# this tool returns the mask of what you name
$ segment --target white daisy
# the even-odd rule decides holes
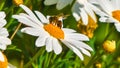
[[[8,62],[8,61],[5,55],[0,51],[0,68],[17,68],[9,63]]]
[[[28,26],[28,27],[23,28],[21,31],[28,34],[35,36],[38,36],[37,41],[36,39],[35,45],[38,47],[45,46],[46,44],[46,49],[49,53],[50,52],[53,50],[56,54],[60,54],[62,50],[62,49],[61,45],[59,41],[63,42],[64,44],[80,57],[82,61],[84,59],[82,53],[86,55],[91,56],[91,53],[90,55],[89,51],[93,51],[91,47],[90,47],[86,44],[83,42],[81,41],[87,41],[89,40],[88,37],[82,34],[76,33],[76,31],[71,29],[66,28],[62,28],[60,24],[61,23],[56,23],[53,21],[49,23],[49,20],[47,19],[46,18],[43,14],[37,11],[35,11],[36,16],[35,14],[34,16],[34,14],[30,9],[23,5],[20,5],[20,7],[24,9],[27,14],[23,13],[21,13],[18,15],[13,15],[13,18],[18,19],[18,21]],[[62,21],[57,21],[60,22]]]
[[[96,24],[97,20],[96,17],[94,13],[94,11],[92,7],[96,7],[94,6],[86,0],[76,0],[76,1],[73,6],[72,9],[73,16],[75,17],[76,21],[79,21],[81,19],[84,24],[87,25],[89,20],[90,19],[94,19],[93,20]],[[90,17],[91,18],[89,18],[89,17]]]
[[[118,32],[119,31],[120,33],[120,0],[96,0],[97,3],[94,4],[98,4],[100,7],[98,8],[100,8],[102,12],[97,12],[97,14],[101,16],[100,21],[105,22],[115,23],[114,24]]]
[[[8,44],[9,45],[11,44],[11,40],[7,37],[9,36],[7,29],[5,28],[4,27],[6,23],[6,20],[4,19],[6,15],[5,14],[4,12],[0,12],[0,49],[5,50]]]
[[[67,5],[71,4],[73,0],[45,0],[44,3],[46,5],[52,5],[57,4],[56,7],[59,11],[60,10],[67,6]]]

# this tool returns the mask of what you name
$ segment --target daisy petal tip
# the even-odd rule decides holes
[[[46,49],[47,52],[51,52],[53,50],[50,50]]]
[[[52,51],[52,47],[51,49],[47,48],[46,49],[47,52],[51,52]]]
[[[58,55],[63,51],[58,51],[60,52],[55,52],[56,55]]]
[[[60,49],[58,50],[55,51],[54,49],[55,54],[58,55],[62,52],[62,49]]]
[[[91,48],[89,48],[90,51],[95,51]]]
[[[16,18],[16,15],[12,15],[12,18]]]
[[[36,47],[41,47],[46,45],[40,44],[37,42],[35,44]]]
[[[36,47],[41,47],[46,45],[42,45],[38,44],[40,45],[36,44]]]
[[[80,57],[81,61],[84,61],[84,58]]]

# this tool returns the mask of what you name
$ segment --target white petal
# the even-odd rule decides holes
[[[67,28],[63,28],[61,29],[65,32],[63,33],[72,33],[77,32],[75,30]]]
[[[81,41],[77,41],[73,39],[65,39],[67,42],[72,43],[70,44],[78,48],[84,48],[88,50],[93,51],[93,50],[90,46],[86,44]]]
[[[11,44],[11,40],[10,39],[6,37],[0,36],[0,44],[4,44],[9,45]]]
[[[76,1],[73,5],[72,8],[72,12],[78,13],[79,11],[80,13],[80,9],[77,9],[82,5],[80,4]]]
[[[5,50],[6,48],[6,46],[11,44],[11,40],[8,38],[4,37],[0,37],[0,49]]]
[[[3,20],[0,20],[0,28],[1,28],[7,24],[5,23],[7,23],[5,19],[1,19]]]
[[[57,3],[59,1],[57,0],[45,0],[44,3],[46,5],[52,5]]]
[[[99,21],[104,22],[106,22],[108,18],[104,17],[101,17],[100,16]]]
[[[2,50],[6,50],[7,47],[6,44],[0,44],[0,49]]]
[[[118,32],[120,32],[120,23],[116,23],[114,24]]]
[[[76,21],[79,21],[80,19],[80,12],[81,12],[79,8],[81,8],[82,5],[80,4],[76,1],[73,5],[72,7],[72,11],[74,18],[75,16]]]
[[[91,56],[91,54],[89,53],[90,52],[80,46],[76,44],[76,45],[72,43],[71,42],[71,41],[67,40],[63,40],[72,46],[79,50],[84,54],[88,56]],[[73,43],[74,41],[72,39]]]
[[[5,12],[1,11],[3,12],[0,12],[0,19],[4,19],[6,16]]]
[[[53,49],[56,54],[60,54],[62,52],[62,48],[60,44],[57,39],[53,38],[53,43],[52,41],[53,45]]]
[[[90,56],[92,55],[88,52],[90,51],[85,50],[84,48],[80,48],[80,51],[84,54],[88,56]]]
[[[63,9],[63,8],[72,3],[73,0],[59,0],[57,3],[56,9],[57,8],[59,10]]]
[[[108,16],[108,14],[106,14],[103,10],[102,12],[100,8],[99,10],[100,7],[99,6],[95,6],[91,4],[88,3],[90,7],[94,12],[100,16]]]
[[[25,17],[34,23],[42,27],[42,23],[38,20],[36,20],[32,17],[24,13],[20,13],[19,15]]]
[[[120,0],[110,0],[110,1],[112,5],[112,7],[113,5],[115,9],[120,9]]]
[[[74,16],[76,21],[79,21],[80,19],[80,15],[76,13],[73,12],[73,16]]]
[[[45,46],[45,44],[47,36],[43,36],[45,35],[38,37],[35,43],[36,46],[39,47]]]
[[[62,40],[63,43],[69,48],[76,54],[78,55],[81,60],[84,60],[84,58],[80,51],[76,48],[67,42],[68,41]]]
[[[83,34],[75,33],[68,33],[70,34],[65,34],[65,39],[69,39],[80,40],[85,41],[89,41],[89,38]]]
[[[5,37],[9,36],[8,32],[6,28],[1,28],[0,31],[0,36],[4,36]]]
[[[25,5],[21,4],[20,7],[25,10],[26,13],[28,14],[37,21],[39,20],[37,18],[32,11],[27,7]]]
[[[40,36],[41,34],[42,29],[40,29],[29,27],[25,27],[27,28],[24,28],[20,31],[34,36]]]
[[[48,37],[46,40],[46,48],[47,52],[51,52],[53,50],[52,45],[53,47],[53,41],[51,37]]]
[[[82,7],[81,9],[81,13],[80,11],[82,21],[86,26],[88,23],[88,16],[84,9]]]
[[[0,52],[0,62],[4,62],[4,57],[1,51]]]
[[[48,20],[47,20],[45,16],[41,13],[39,11],[35,11],[36,14],[43,24],[44,23],[48,23],[50,21]]]
[[[113,7],[110,3],[109,0],[97,0],[97,1],[102,8],[106,13],[111,14],[111,10],[112,12],[114,8]]]
[[[97,20],[95,15],[93,11],[90,7],[91,4],[87,3],[86,3],[84,8],[85,10],[94,21],[97,22]]]
[[[105,16],[101,16],[99,20],[99,21],[103,22],[112,23],[119,22],[119,21],[115,19],[110,16],[109,17]]]
[[[29,26],[33,27],[38,28],[42,26],[36,24],[27,18],[19,15],[13,15],[12,17],[16,19],[18,19],[18,21],[28,26]]]

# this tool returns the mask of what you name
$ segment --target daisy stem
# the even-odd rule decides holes
[[[97,61],[100,57],[101,59],[101,57],[104,53],[105,52],[100,53],[100,51],[97,51],[95,54],[88,63],[85,68],[88,68],[96,62],[94,61]]]
[[[107,23],[105,33],[106,31],[105,35],[106,37],[109,31],[109,23]]]
[[[93,56],[85,67],[86,68],[88,68],[93,64],[94,60],[98,54],[98,52],[96,52],[94,56]]]
[[[22,23],[19,23],[16,29],[10,38],[12,40],[19,29],[21,27]]]
[[[36,56],[32,56],[34,57],[26,64],[25,64],[23,68],[29,68],[29,67],[32,63],[34,61],[44,52],[46,51],[42,49],[38,49],[40,50],[34,55]]]
[[[20,68],[23,68],[24,60],[24,55],[22,53],[21,57]]]

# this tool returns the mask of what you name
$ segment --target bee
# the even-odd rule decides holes
[[[62,14],[60,14],[56,16],[52,16],[49,18],[50,24],[52,24],[60,28],[62,27],[63,21],[63,19],[66,17]]]
[[[60,28],[62,27],[62,20],[58,19],[60,18],[56,16],[52,16],[49,18],[50,24],[51,24],[55,25]]]

